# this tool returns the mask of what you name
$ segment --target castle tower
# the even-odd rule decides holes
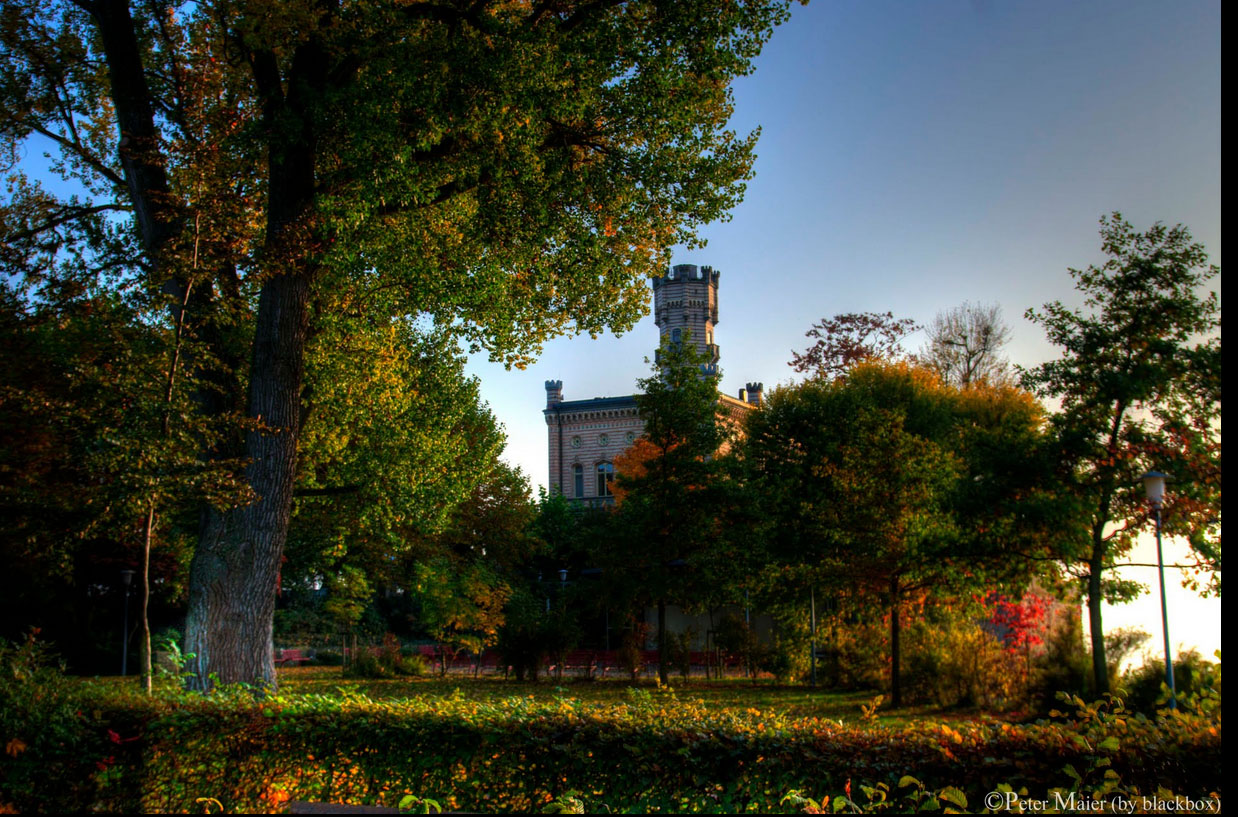
[[[549,409],[562,402],[562,392],[563,382],[560,380],[546,380],[545,387],[547,398],[547,408]]]
[[[709,266],[681,264],[673,266],[667,275],[653,278],[655,324],[659,327],[661,342],[678,342],[687,334],[707,364],[707,368],[712,372],[716,372],[720,354],[719,348],[714,342],[714,328],[718,321],[717,289],[720,273]]]

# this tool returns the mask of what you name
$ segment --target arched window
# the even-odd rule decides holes
[[[574,486],[574,496],[577,498],[584,498],[584,483],[583,468],[579,463],[572,467]]]
[[[614,479],[614,466],[610,463],[605,462],[597,464],[597,497],[612,496],[611,486]]]
[[[681,342],[681,329],[676,328],[672,330],[672,334],[671,339],[673,343],[677,344]]]

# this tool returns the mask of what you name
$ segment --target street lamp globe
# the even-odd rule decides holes
[[[1146,496],[1148,501],[1154,508],[1158,508],[1162,507],[1166,482],[1168,475],[1157,471],[1149,471],[1141,478],[1145,488]]]

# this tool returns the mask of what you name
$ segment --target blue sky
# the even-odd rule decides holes
[[[791,21],[776,31],[752,74],[735,84],[735,130],[762,128],[755,176],[731,221],[707,226],[705,249],[675,252],[674,263],[709,264],[722,271],[718,329],[724,390],[733,393],[751,379],[773,386],[793,380],[787,362],[813,321],[844,311],[888,311],[921,322],[966,300],[999,304],[1013,332],[1007,355],[1027,367],[1056,356],[1040,329],[1022,318],[1025,310],[1051,300],[1077,303],[1067,269],[1101,261],[1098,218],[1117,209],[1140,230],[1157,221],[1185,224],[1220,265],[1221,4],[1188,0],[1100,2],[1032,2],[843,0],[794,7]],[[658,338],[651,317],[622,337],[560,339],[549,344],[537,364],[517,373],[475,358],[469,366],[509,436],[507,460],[523,469],[535,486],[547,482],[543,380],[562,379],[566,400],[631,393]],[[1208,651],[1220,647],[1219,604],[1171,594],[1171,627]],[[1110,627],[1130,617],[1160,640],[1159,611],[1151,595],[1110,615]],[[1156,572],[1141,568],[1133,577],[1154,583]]]

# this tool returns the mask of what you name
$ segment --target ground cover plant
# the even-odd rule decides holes
[[[1204,696],[1173,715],[1128,715],[1118,704],[1089,705],[1075,698],[1055,719],[1028,724],[921,718],[883,725],[854,698],[795,690],[730,684],[674,690],[603,683],[517,686],[467,679],[359,682],[324,676],[327,670],[289,672],[279,694],[256,697],[250,689],[233,688],[202,696],[179,691],[169,682],[152,698],[115,679],[58,681],[34,688],[11,670],[35,665],[37,657],[10,649],[5,655],[3,694],[6,753],[0,803],[22,811],[69,810],[200,812],[216,804],[229,811],[279,812],[292,800],[396,806],[408,797],[432,799],[447,810],[494,812],[580,806],[594,812],[704,812],[797,811],[815,808],[901,809],[913,805],[981,810],[985,794],[1007,784],[1013,797],[1045,798],[1051,791],[1176,792],[1197,798],[1221,792],[1219,698]],[[53,730],[57,740],[40,742],[31,729]],[[823,714],[851,708],[850,721]],[[53,670],[41,668],[42,681],[58,678]]]

